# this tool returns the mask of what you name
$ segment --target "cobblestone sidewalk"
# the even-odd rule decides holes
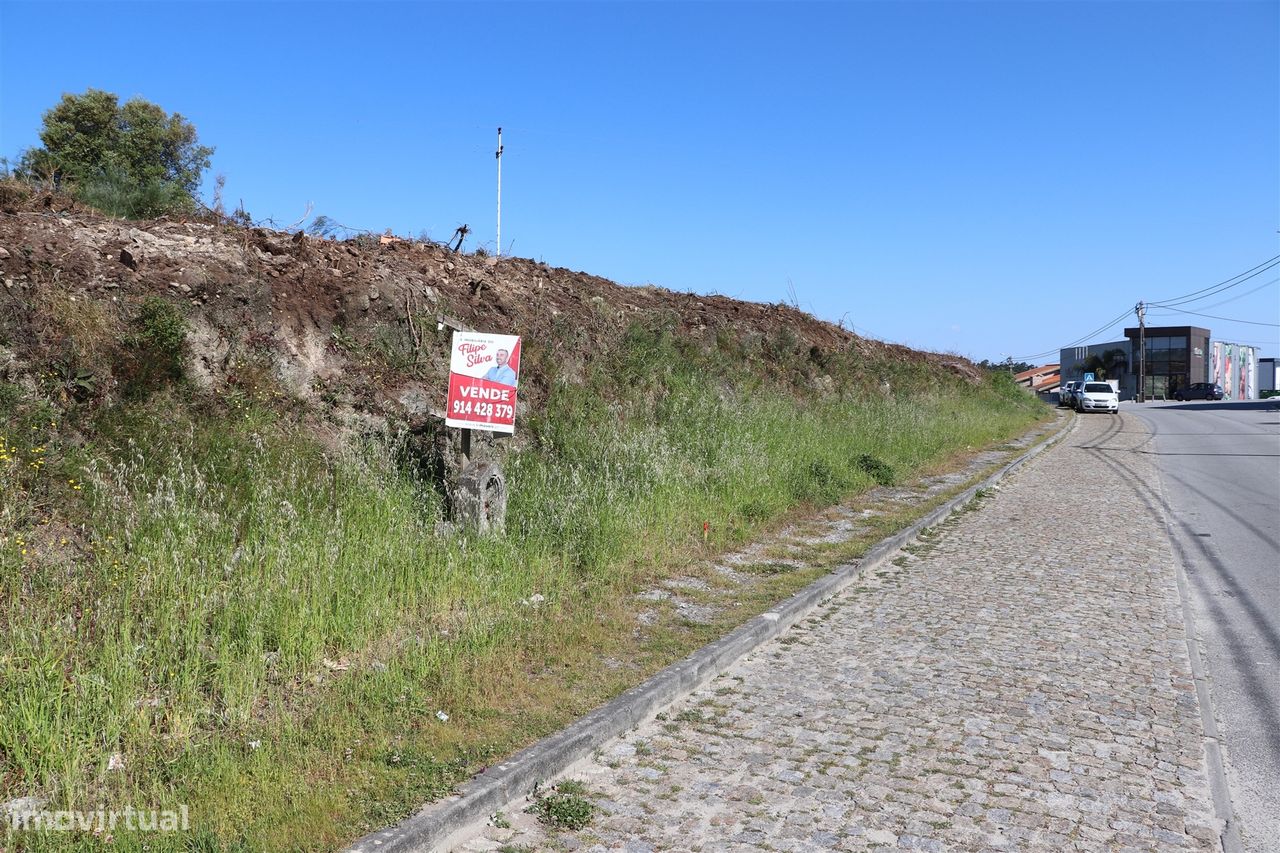
[[[464,851],[525,850],[990,850],[1215,849],[1220,827],[1212,809],[1200,722],[1169,543],[1141,490],[1159,490],[1155,469],[1143,454],[1126,455],[1124,478],[1093,447],[1137,447],[1149,438],[1137,417],[1089,415],[1058,447],[1032,461],[970,511],[958,515],[881,571],[828,602],[794,628],[680,703],[570,770],[565,777],[582,781],[597,809],[590,826],[575,832],[548,830],[513,802],[498,821],[455,849]]]

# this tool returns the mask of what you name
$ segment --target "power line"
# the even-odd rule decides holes
[[[1228,304],[1251,295],[1267,287],[1280,282],[1280,278],[1276,278],[1262,284],[1246,292],[1212,304],[1198,307],[1207,308],[1213,308]],[[1181,313],[1181,309],[1172,308],[1167,311],[1152,312],[1159,316],[1166,316]]]
[[[1128,317],[1130,310],[1126,310],[1107,324],[1087,334],[1072,342],[1056,348],[1033,354],[1015,357],[1016,361],[1021,361],[1038,358],[1046,355],[1059,353],[1063,349],[1067,349],[1080,344],[1109,330],[1123,321]]]
[[[1175,305],[1197,301],[1234,287],[1280,264],[1280,256],[1275,256],[1267,261],[1217,284],[1180,296],[1158,301],[1154,301],[1148,304],[1157,307],[1171,307]]]
[[[1221,301],[1213,303],[1209,305],[1197,306],[1206,309],[1218,307],[1238,300],[1244,298],[1280,281],[1280,278],[1274,278],[1250,290]]]
[[[1224,321],[1277,328],[1280,328],[1280,324],[1276,323],[1269,323],[1230,318],[1179,309],[1171,309],[1172,313],[1181,314],[1186,314]]]
[[[1280,264],[1280,256],[1275,256],[1252,268],[1218,283],[1187,294],[1157,301],[1150,304],[1164,307],[1205,298],[1221,290],[1225,290],[1235,286]]]
[[[1168,308],[1173,313],[1183,313],[1231,322],[1240,322],[1266,326],[1278,326],[1272,324],[1226,318],[1177,309],[1173,306],[1199,301],[1235,287],[1275,267],[1280,265],[1280,254],[1256,266],[1216,284],[1185,294],[1156,302],[1147,302],[1148,307]],[[1128,316],[1130,311],[1126,311],[1106,325],[1072,342],[1057,348],[1017,357],[1018,361],[1034,360],[1076,346],[1116,326]],[[1251,294],[1275,281],[1271,281],[1245,293],[1207,307],[1214,307]]]
[[[1275,346],[1280,345],[1280,341],[1274,340],[1267,340],[1245,339],[1235,338],[1232,343],[1246,344],[1250,345],[1269,346]]]

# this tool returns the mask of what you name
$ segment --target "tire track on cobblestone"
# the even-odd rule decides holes
[[[1102,501],[1097,483],[1115,481],[1114,457],[1095,448],[1102,443],[1136,449],[1149,438],[1129,417],[1080,418],[1058,452],[1040,455],[991,492],[976,511],[958,514],[905,553],[826,603],[778,639],[757,649],[718,678],[568,771],[592,792],[599,814],[590,827],[575,833],[548,832],[513,802],[500,822],[459,845],[458,850],[540,849],[629,850],[977,850],[1218,849],[1221,823],[1214,814],[1200,704],[1170,543],[1162,518],[1153,464],[1138,453],[1125,459],[1127,488],[1110,489]],[[1123,520],[1127,536],[1104,537],[1107,518]]]
[[[1131,485],[1165,528],[1175,557],[1174,567],[1183,611],[1188,650],[1206,741],[1206,760],[1215,811],[1223,823],[1221,842],[1224,853],[1239,853],[1243,846],[1228,787],[1221,738],[1217,728],[1208,676],[1196,636],[1189,593],[1190,581],[1183,567],[1190,564],[1189,555],[1181,537],[1176,535],[1171,521],[1175,516],[1166,498],[1157,473],[1154,480],[1144,480],[1139,471],[1114,456],[1099,454],[1100,458]],[[1280,731],[1280,713],[1268,704],[1258,684],[1245,680],[1243,686],[1266,717],[1271,731]],[[1207,564],[1212,566],[1225,586],[1236,586],[1227,568],[1199,540],[1188,527],[1186,540],[1200,550]],[[1239,644],[1242,639],[1222,610],[1214,605],[1211,596],[1205,596],[1209,608],[1214,611],[1219,629],[1233,642]],[[1241,604],[1254,623],[1276,643],[1267,623],[1245,597]],[[1154,429],[1149,438],[1154,442]]]
[[[1086,445],[1080,445],[1081,449],[1104,449],[1104,445],[1123,431],[1124,423],[1122,416],[1108,416],[1108,425],[1101,434],[1096,437],[1091,439],[1091,443]],[[1083,414],[1076,417],[1084,418]]]

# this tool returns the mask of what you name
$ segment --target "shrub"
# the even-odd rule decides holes
[[[118,170],[108,170],[78,187],[75,194],[79,200],[110,216],[132,219],[142,219],[153,218],[168,214],[183,214],[193,211],[193,203],[191,198],[178,184],[154,179],[139,183]]]
[[[144,298],[124,340],[127,356],[121,370],[126,396],[135,397],[145,394],[166,382],[181,379],[184,375],[184,362],[187,351],[186,338],[188,327],[187,321],[176,305],[158,295]]]
[[[136,332],[133,338],[134,342],[150,350],[153,354],[177,357],[184,353],[187,328],[186,320],[175,305],[161,297],[149,296],[142,301],[135,322]]]
[[[875,456],[868,454],[862,454],[857,459],[857,467],[868,475],[878,484],[884,486],[892,486],[896,478],[893,467]]]
[[[1011,374],[1003,370],[988,373],[988,380],[992,388],[1003,398],[1013,400],[1025,399],[1031,395],[1024,386],[1016,382]]]

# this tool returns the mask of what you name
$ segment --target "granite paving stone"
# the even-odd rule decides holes
[[[1138,448],[1150,438],[1138,417],[1082,415],[1064,440],[1008,477],[995,489],[877,571],[882,584],[856,584],[706,685],[563,774],[582,783],[599,807],[589,827],[570,832],[512,820],[515,830],[482,829],[455,850],[796,850],[1209,850],[1217,847],[1220,826],[1212,807],[1198,702],[1191,674],[1173,556],[1163,521],[1140,493],[1161,489],[1153,464],[1141,453],[1124,453],[1126,477],[1118,477],[1105,455]],[[524,810],[522,800],[503,810],[508,817]]]

